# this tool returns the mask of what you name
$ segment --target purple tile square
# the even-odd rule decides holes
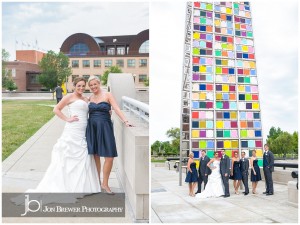
[[[200,137],[206,137],[206,131],[205,130],[201,130],[200,133]]]
[[[246,109],[252,109],[252,103],[246,103]]]
[[[229,109],[229,102],[228,101],[224,101],[223,104],[223,109]]]
[[[193,74],[193,81],[198,81],[199,79],[199,74]]]

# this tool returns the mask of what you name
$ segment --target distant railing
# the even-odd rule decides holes
[[[274,167],[281,167],[285,170],[287,168],[298,168],[298,163],[283,163],[275,162],[274,165]]]
[[[149,105],[146,104],[142,102],[135,100],[135,99],[124,96],[122,98],[122,106],[123,110],[130,111],[128,112],[132,113],[141,119],[149,123]]]

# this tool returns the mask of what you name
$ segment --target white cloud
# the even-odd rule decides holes
[[[115,2],[51,2],[35,3],[31,2],[21,3],[12,3],[6,2],[2,4],[3,10],[3,25],[2,29],[3,37],[3,47],[10,52],[11,59],[15,59],[15,47],[21,50],[22,46],[20,43],[26,42],[32,45],[38,40],[39,47],[43,49],[58,51],[65,39],[69,36],[75,33],[86,33],[92,36],[127,35],[136,34],[149,28],[149,4],[146,2],[133,2],[129,3]],[[15,39],[19,42],[18,46],[15,46]]]

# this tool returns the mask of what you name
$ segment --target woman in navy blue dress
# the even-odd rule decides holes
[[[189,155],[189,158],[187,166],[188,172],[185,181],[186,182],[189,184],[189,195],[194,197],[195,196],[194,191],[196,185],[198,180],[198,175],[196,167],[196,163],[194,161],[194,155],[192,151]]]
[[[234,156],[232,159],[231,174],[230,179],[234,180],[233,181],[233,185],[235,190],[235,194],[239,194],[238,188],[239,189],[242,178],[242,175],[240,167],[240,159],[237,151],[236,153],[235,151]]]
[[[111,108],[113,108],[115,112],[120,118],[127,127],[133,125],[130,125],[122,112],[116,102],[112,94],[108,92],[106,94],[100,87],[100,82],[99,78],[95,76],[91,76],[88,81],[88,84],[93,94],[90,96],[89,109],[89,116],[86,133],[86,136],[88,148],[88,153],[94,155],[95,160],[99,177],[100,184],[101,184],[100,177],[101,164],[100,163],[100,157],[105,157],[105,160],[103,168],[103,182],[101,188],[108,194],[114,194],[108,185],[108,181],[113,163],[113,158],[118,156],[117,152],[115,139],[113,130],[113,126],[110,113]]]
[[[257,188],[258,181],[262,180],[259,166],[258,165],[258,161],[256,157],[256,150],[253,150],[252,152],[252,156],[250,160],[251,168],[251,175],[252,189],[252,193],[255,194],[256,194],[256,186]]]

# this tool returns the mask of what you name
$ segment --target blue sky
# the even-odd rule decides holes
[[[117,2],[91,2],[87,3],[71,2],[17,2],[19,3],[4,2],[2,5],[2,47],[9,51],[12,60],[15,60],[15,48],[20,49],[27,49],[36,44],[36,39],[40,49],[58,51],[65,39],[69,36],[75,33],[86,33],[92,36],[127,35],[136,34],[149,27],[149,8],[148,3],[140,2],[123,3]],[[19,41],[16,46],[15,41]],[[26,46],[22,45],[22,41]]]

